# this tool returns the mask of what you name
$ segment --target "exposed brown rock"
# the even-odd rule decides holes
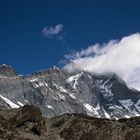
[[[139,140],[140,136],[140,117],[136,117],[128,119],[113,120],[103,119],[99,119],[80,114],[67,114],[59,116],[54,118],[48,119],[43,118],[39,109],[33,106],[27,105],[23,107],[18,109],[14,109],[9,111],[1,111],[0,114],[0,140]]]

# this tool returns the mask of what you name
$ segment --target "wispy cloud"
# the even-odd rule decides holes
[[[136,33],[126,37],[124,37],[120,40],[112,40],[107,43],[102,45],[98,44],[93,45],[88,47],[88,48],[75,53],[71,55],[69,55],[65,56],[69,59],[73,59],[70,61],[73,63],[68,63],[64,68],[70,71],[73,71],[77,69],[81,69],[93,73],[101,73],[99,74],[111,72],[117,73],[120,77],[124,79],[129,86],[140,90],[140,34]]]
[[[62,33],[61,35],[59,34],[63,32],[63,25],[61,24],[59,24],[53,27],[51,26],[49,27],[45,27],[42,31],[42,35],[43,33],[44,37],[49,38],[51,39],[56,37],[57,39],[62,40],[63,38]]]

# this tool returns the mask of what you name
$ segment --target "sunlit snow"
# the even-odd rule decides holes
[[[11,108],[18,108],[21,107],[11,101],[5,97],[4,98],[1,94],[0,96],[5,102],[11,106]]]

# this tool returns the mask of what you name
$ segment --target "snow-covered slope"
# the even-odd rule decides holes
[[[32,104],[40,108],[46,117],[52,117],[60,115],[66,113],[81,113],[101,118],[116,118],[136,116],[140,116],[140,92],[136,90],[128,88],[124,81],[120,79],[117,75],[113,74],[108,74],[102,75],[92,74],[82,71],[78,71],[73,73],[69,73],[64,70],[54,67],[46,71],[37,72],[29,76],[22,76],[12,75],[4,77],[0,75],[0,99],[4,101],[13,108],[14,108],[28,104]]]
[[[19,108],[19,106],[8,99],[4,97],[1,95],[0,94],[0,98],[4,100],[8,105],[10,105],[11,108]]]

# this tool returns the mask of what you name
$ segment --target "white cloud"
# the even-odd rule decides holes
[[[70,71],[73,71],[77,69],[80,69],[94,73],[99,73],[99,74],[111,72],[117,73],[122,79],[124,79],[129,86],[140,90],[140,34],[136,33],[126,37],[124,37],[120,40],[112,40],[107,43],[102,45],[96,44],[92,46],[90,46],[86,49],[80,51],[67,57],[72,59],[71,63],[68,63],[64,68]]]
[[[62,39],[63,37],[62,36],[58,36],[57,35],[59,35],[63,30],[63,25],[61,24],[59,24],[53,27],[45,27],[42,31],[43,35],[48,38],[52,38],[56,37],[56,36],[58,37],[58,39]]]

